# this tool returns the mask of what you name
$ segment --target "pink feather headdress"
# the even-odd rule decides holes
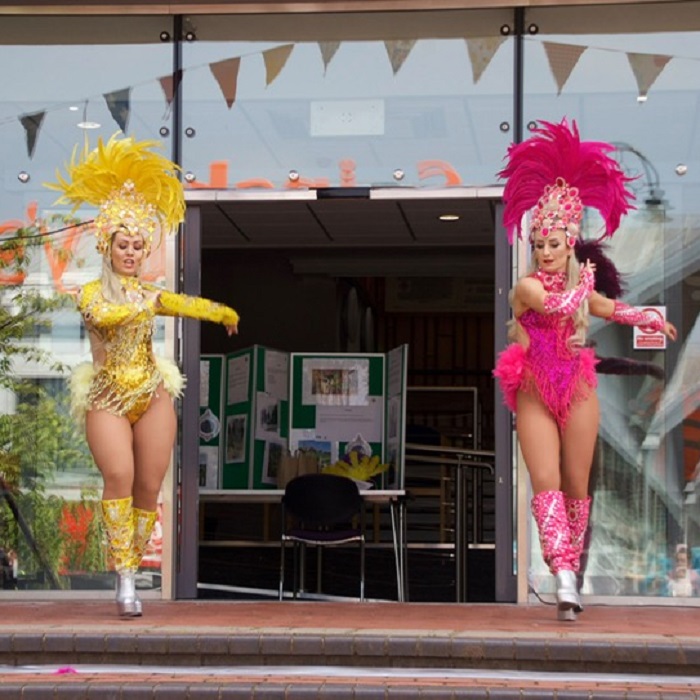
[[[612,236],[619,226],[621,217],[634,207],[630,203],[634,196],[626,187],[626,183],[633,179],[625,175],[616,161],[607,154],[615,148],[604,142],[581,142],[575,120],[570,126],[564,118],[559,124],[541,121],[533,136],[519,144],[512,144],[507,153],[508,163],[498,176],[508,179],[504,190],[504,224],[508,232],[509,242],[513,243],[515,233],[522,239],[522,217],[534,208],[530,231],[530,239],[536,229],[546,236],[550,230],[560,229],[566,232],[569,245],[574,245],[580,233],[580,225],[585,205],[596,208],[605,220],[605,231],[601,237]]]

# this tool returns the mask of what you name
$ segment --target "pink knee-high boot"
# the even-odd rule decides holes
[[[570,530],[564,500],[564,494],[560,491],[544,491],[535,495],[531,502],[531,510],[537,524],[543,558],[556,579],[558,616],[561,620],[575,620],[575,613],[581,610],[580,601],[576,585],[576,575],[574,569],[575,552],[572,546]]]
[[[581,556],[583,552],[585,544],[585,538],[589,520],[590,509],[592,500],[590,496],[584,499],[575,499],[565,495],[564,502],[566,510],[570,533],[571,546],[573,551],[573,561],[572,559],[573,570],[578,573],[581,568]]]

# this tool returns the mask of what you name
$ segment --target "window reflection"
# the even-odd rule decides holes
[[[584,139],[614,141],[620,163],[632,178],[638,206],[610,243],[610,256],[624,276],[627,303],[644,306],[662,306],[679,331],[679,340],[664,350],[634,350],[632,329],[594,322],[588,334],[600,356],[636,362],[635,371],[598,376],[602,417],[593,480],[594,503],[589,553],[583,592],[591,595],[697,597],[695,582],[700,565],[700,510],[696,495],[700,454],[693,437],[700,407],[697,322],[700,299],[693,287],[700,267],[700,163],[694,144],[700,135],[697,121],[680,117],[695,100],[700,86],[698,38],[700,23],[689,7],[676,16],[660,6],[636,7],[633,30],[628,14],[615,7],[592,13],[577,7],[527,11],[528,23],[535,23],[539,33],[525,38],[526,81],[524,99],[526,120],[559,120],[564,116],[576,120]],[[545,573],[537,567],[533,573],[536,584],[546,586]],[[538,542],[532,542],[532,562],[539,566]],[[589,221],[591,238],[601,234],[594,222]]]

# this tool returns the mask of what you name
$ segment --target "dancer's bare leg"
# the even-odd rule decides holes
[[[146,412],[133,426],[134,479],[133,491],[134,507],[148,511],[155,511],[159,492],[170,462],[176,434],[176,418],[172,398],[161,385],[152,399]]]
[[[589,482],[599,425],[599,404],[597,395],[593,391],[587,399],[574,405],[562,437],[562,478],[561,489],[567,496],[577,499],[585,499],[588,495]]]
[[[102,410],[89,410],[86,415],[86,438],[95,462],[103,478],[103,500],[127,498],[132,495],[134,477],[133,439],[132,428],[127,418],[114,415]]]
[[[556,422],[539,398],[528,393],[520,391],[518,395],[516,418],[516,427],[520,445],[530,478],[534,495],[544,491],[557,491],[561,489],[560,454],[560,436]]]

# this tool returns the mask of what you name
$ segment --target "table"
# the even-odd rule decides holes
[[[378,504],[387,504],[390,508],[392,531],[392,539],[395,562],[397,586],[397,597],[399,602],[405,602],[407,598],[406,555],[407,546],[406,537],[406,492],[402,489],[381,490],[367,489],[360,489],[360,493],[365,503],[373,505]],[[199,503],[217,503],[280,504],[284,495],[284,489],[199,489]]]

